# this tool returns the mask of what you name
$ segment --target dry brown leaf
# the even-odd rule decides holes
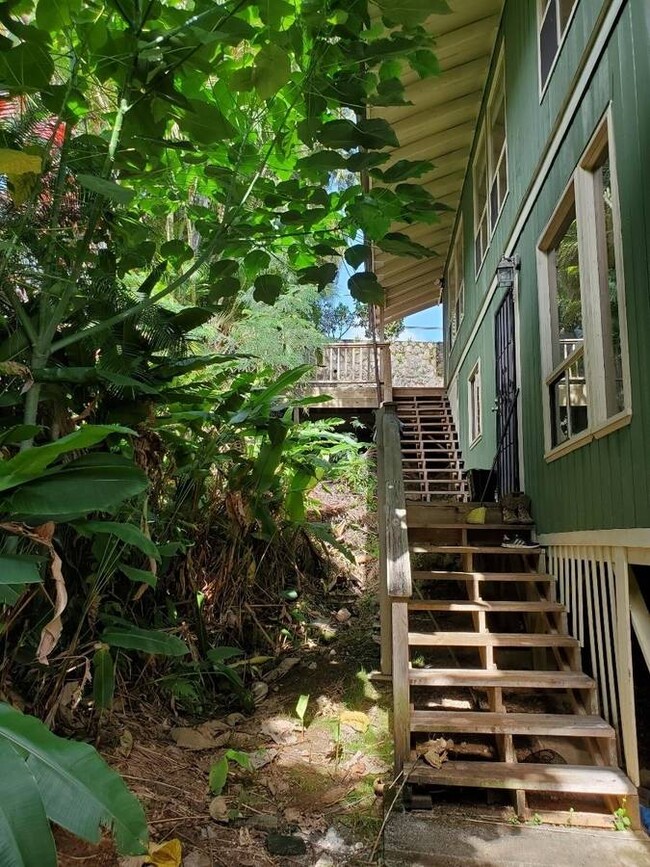
[[[171,730],[171,736],[177,746],[186,749],[196,751],[214,749],[224,744],[229,739],[229,732],[217,738],[213,738],[209,734],[193,728],[179,727]]]
[[[117,750],[117,752],[121,757],[126,758],[130,755],[134,743],[134,739],[131,731],[127,728],[121,733]]]
[[[55,601],[53,617],[42,629],[37,654],[37,659],[41,664],[49,665],[48,657],[59,641],[63,626],[61,616],[67,605],[68,600],[67,591],[62,571],[62,562],[52,543],[55,527],[54,522],[49,522],[34,529],[34,534],[40,542],[49,548],[51,560],[50,566],[52,577],[55,582]]]
[[[210,815],[215,821],[227,823],[229,821],[228,812],[229,811],[227,798],[223,796],[217,796],[210,801],[209,810]]]
[[[439,738],[427,742],[418,748],[418,752],[430,766],[436,769],[440,769],[444,763],[448,760],[448,750],[449,744],[445,738]]]
[[[354,711],[345,711],[341,713],[340,718],[341,723],[349,726],[355,730],[362,733],[366,732],[370,724],[370,720],[366,713]]]
[[[293,658],[289,657],[282,660],[278,666],[266,674],[263,679],[267,683],[272,683],[282,678],[293,668],[300,663],[300,658]]]

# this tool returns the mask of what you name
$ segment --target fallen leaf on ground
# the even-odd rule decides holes
[[[446,738],[438,738],[438,739],[426,742],[417,750],[420,754],[429,765],[436,769],[440,769],[444,763],[448,760],[448,744]]]
[[[193,850],[184,857],[183,862],[183,867],[212,867],[213,862],[210,856],[205,853],[198,850]]]
[[[229,731],[216,739],[198,729],[179,727],[171,730],[171,737],[175,741],[176,745],[184,749],[199,751],[204,750],[213,749],[224,745],[229,738]]]
[[[349,726],[356,731],[363,733],[367,730],[370,724],[370,720],[366,713],[354,711],[345,711],[341,713],[340,718],[341,723]]]
[[[223,796],[217,796],[210,801],[209,810],[210,815],[215,821],[227,823],[229,821],[228,812],[229,812],[227,799]]]
[[[262,681],[257,681],[252,684],[250,692],[256,705],[262,702],[267,697],[269,690],[268,684]]]
[[[260,729],[262,733],[272,738],[275,743],[281,745],[287,745],[296,743],[298,739],[294,722],[281,719],[272,719],[264,722]]]
[[[338,622],[343,623],[347,622],[351,619],[352,615],[348,608],[342,608],[336,613],[335,617]]]
[[[160,844],[150,843],[149,849],[149,853],[147,857],[147,862],[157,867],[180,867],[182,860],[182,849],[181,842],[177,839],[173,839]]]
[[[296,825],[300,824],[302,814],[298,809],[289,807],[284,812],[284,818],[287,823]]]
[[[214,719],[205,722],[196,727],[198,731],[209,736],[214,736],[216,733],[229,731],[230,727],[226,721],[218,719]]]
[[[126,758],[130,755],[133,747],[134,741],[133,735],[129,729],[125,729],[120,736],[117,752],[121,757]]]
[[[249,758],[251,766],[254,770],[257,770],[264,767],[272,762],[278,756],[278,750],[272,749],[259,749],[249,754]]]

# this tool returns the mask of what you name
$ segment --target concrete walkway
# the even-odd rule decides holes
[[[449,824],[416,814],[395,814],[387,825],[385,835],[385,867],[508,867],[650,867],[650,841],[644,833],[621,832],[552,826],[521,826],[471,821],[455,818]]]

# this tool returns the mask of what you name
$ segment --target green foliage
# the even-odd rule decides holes
[[[328,528],[308,521],[310,490],[358,454],[356,444],[330,426],[295,422],[293,409],[310,405],[296,393],[322,342],[315,325],[318,294],[335,280],[342,253],[361,232],[387,250],[420,257],[426,250],[390,233],[393,222],[436,221],[441,207],[407,180],[429,170],[422,164],[392,166],[366,191],[350,172],[381,171],[397,141],[389,123],[363,117],[365,106],[404,104],[400,73],[410,64],[421,76],[438,72],[430,39],[420,25],[428,13],[445,11],[439,0],[378,3],[386,25],[371,26],[370,6],[363,0],[343,10],[338,0],[299,3],[273,0],[224,4],[194,0],[190,14],[177,0],[137,3],[108,0],[2,3],[0,53],[0,225],[0,373],[0,496],[4,675],[28,694],[31,707],[44,711],[51,691],[63,688],[72,658],[93,666],[92,700],[97,711],[110,707],[116,684],[143,665],[195,690],[230,688],[244,706],[249,699],[240,670],[208,652],[213,643],[195,599],[202,585],[201,556],[218,552],[210,567],[234,596],[261,579],[259,564],[274,549],[284,568],[321,541],[338,545]],[[45,816],[87,839],[96,839],[101,824],[113,825],[120,850],[139,853],[146,842],[141,808],[88,745],[61,741],[33,720],[4,707],[0,709],[1,778],[14,771],[22,809],[4,805],[0,814],[0,861],[54,864],[51,837],[24,829],[45,829]],[[374,274],[365,271],[349,281],[355,299],[380,304],[384,292]],[[43,638],[58,651],[48,666],[30,665]],[[233,562],[248,572],[233,576]],[[358,248],[346,258],[360,263]]]
[[[99,842],[102,828],[111,828],[119,851],[123,854],[140,854],[147,849],[147,827],[143,811],[137,799],[130,793],[117,773],[108,767],[90,745],[66,740],[55,736],[37,719],[23,714],[0,702],[0,758],[4,772],[0,778],[11,784],[11,797],[1,797],[0,822],[6,832],[0,835],[0,852],[4,865],[56,864],[56,854],[46,818],[90,842]]]

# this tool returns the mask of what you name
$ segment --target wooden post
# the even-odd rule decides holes
[[[377,511],[378,523],[380,624],[380,668],[383,675],[390,676],[392,672],[392,647],[391,605],[388,595],[387,568],[386,533],[385,483],[384,460],[383,423],[385,410],[380,408],[375,413],[376,420],[377,468],[377,493],[378,507]]]
[[[392,402],[393,396],[392,371],[391,347],[389,342],[382,345],[382,369],[383,391],[383,400],[386,402]]]
[[[620,699],[622,745],[626,772],[634,784],[638,786],[640,782],[633,681],[630,606],[630,576],[626,549],[617,546],[613,551],[613,562],[616,593],[615,610],[615,631],[618,690]],[[633,595],[639,589],[633,577]]]
[[[393,718],[396,772],[400,772],[410,755],[410,685],[409,681],[410,661],[408,610],[408,601],[412,595],[412,583],[402,464],[399,421],[397,417],[395,403],[385,404],[382,412],[383,500],[385,536],[385,554],[387,595],[391,606],[392,626],[392,642]]]

